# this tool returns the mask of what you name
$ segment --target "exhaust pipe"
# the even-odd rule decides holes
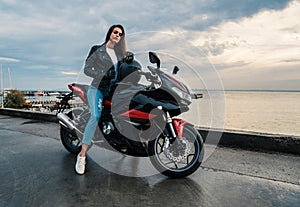
[[[66,114],[62,113],[58,113],[57,116],[57,117],[59,120],[59,124],[63,125],[66,128],[73,132],[76,132],[82,134],[80,135],[84,134],[74,125],[72,121]]]

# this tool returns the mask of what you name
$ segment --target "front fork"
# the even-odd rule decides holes
[[[169,113],[167,112],[166,111],[167,121],[167,125],[169,129],[172,139],[176,139],[177,138],[182,139],[183,135],[184,126],[189,122],[187,122],[181,119],[175,118],[177,119],[172,119]]]

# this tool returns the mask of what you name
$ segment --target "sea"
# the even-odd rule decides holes
[[[196,106],[191,107],[194,112],[186,117],[193,123],[201,127],[252,132],[283,135],[287,135],[300,136],[300,91],[226,91],[224,92],[203,92],[203,98],[196,100]]]
[[[300,136],[300,91],[225,91],[221,92],[215,91],[209,92],[201,92],[204,97],[193,101],[189,111],[183,114],[181,117],[200,127],[227,130],[234,130],[250,132],[284,135]],[[45,101],[56,100],[56,96],[45,96],[43,97],[38,97],[37,100],[44,100]]]

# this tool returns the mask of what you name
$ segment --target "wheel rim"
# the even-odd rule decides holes
[[[168,144],[165,137],[164,138],[162,134],[158,139],[155,140],[155,155],[154,155],[159,163],[164,169],[169,170],[176,172],[180,172],[185,171],[192,167],[199,159],[200,153],[200,145],[199,141],[193,133],[186,129],[186,133],[187,132],[178,145],[179,146],[174,146],[178,140],[175,140],[168,148],[166,147]]]
[[[77,136],[73,134],[72,133],[65,130],[64,136],[65,142],[71,149],[78,149],[81,145],[81,143]]]

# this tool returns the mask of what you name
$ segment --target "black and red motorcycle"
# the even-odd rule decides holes
[[[196,99],[200,97],[195,94],[191,94],[187,86],[173,77],[178,72],[179,68],[175,66],[173,70],[173,75],[164,72],[160,67],[160,60],[155,53],[149,51],[149,59],[151,63],[156,64],[156,67],[148,66],[147,69],[141,69],[140,63],[133,59],[129,64],[125,62],[121,71],[127,71],[126,74],[119,74],[122,78],[120,82],[116,83],[114,88],[109,95],[104,98],[102,114],[95,134],[92,143],[128,155],[142,157],[149,157],[153,165],[158,171],[167,176],[175,178],[181,178],[189,175],[195,172],[199,167],[202,161],[204,152],[202,137],[193,125],[177,117],[179,115],[189,110],[189,106],[192,102],[192,98]],[[74,83],[67,86],[72,91],[62,98],[61,105],[57,115],[61,128],[61,140],[65,148],[72,153],[79,153],[81,149],[81,141],[85,126],[89,118],[90,114],[88,108],[86,93],[88,89],[88,85]],[[85,106],[73,108],[67,113],[64,112],[73,96],[78,96],[83,102]]]

